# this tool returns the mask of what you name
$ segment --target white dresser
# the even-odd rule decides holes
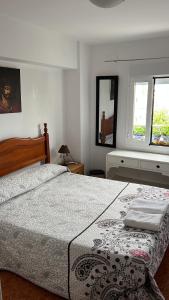
[[[112,168],[121,168],[119,167],[145,171],[149,171],[150,175],[152,171],[152,174],[156,173],[161,174],[165,176],[169,176],[169,155],[154,154],[150,153],[140,152],[135,151],[117,150],[117,149],[107,154],[106,159],[106,176],[108,179],[109,175],[109,170]],[[169,178],[167,178],[168,182],[169,185]]]

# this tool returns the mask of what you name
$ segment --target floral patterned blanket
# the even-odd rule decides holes
[[[41,166],[28,171],[24,170],[15,177],[9,176],[0,179],[0,268],[14,272],[39,285],[67,299],[76,300],[121,300],[126,299],[133,300],[140,299],[145,300],[149,299],[158,300],[164,299],[155,283],[154,276],[160,264],[168,244],[169,234],[169,219],[168,214],[165,215],[160,233],[124,227],[123,220],[131,201],[138,197],[144,197],[148,200],[153,198],[160,199],[169,199],[169,190],[153,187],[101,179],[67,173],[65,168],[52,165]],[[6,190],[5,186],[10,188]]]
[[[129,184],[123,191],[98,219],[80,235],[74,239],[70,247],[70,299],[115,300],[117,299],[122,300],[126,299],[133,300],[139,299],[146,300],[159,300],[164,299],[153,278],[160,264],[168,245],[169,235],[169,215],[165,214],[160,233],[127,227],[124,226],[123,221],[131,201],[137,198],[152,199],[165,199],[169,198],[169,191],[154,187]]]

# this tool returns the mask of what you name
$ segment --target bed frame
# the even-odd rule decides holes
[[[114,117],[112,116],[106,119],[105,116],[105,111],[102,112],[101,126],[101,130],[100,135],[101,143],[104,144],[105,144],[106,140],[106,136],[110,134],[113,134],[113,127]]]
[[[22,168],[33,164],[37,162],[49,163],[50,161],[49,137],[48,132],[47,125],[45,122],[44,127],[44,134],[39,137],[35,138],[11,138],[0,142],[0,176],[2,176]],[[3,300],[10,300],[8,299],[17,300],[48,300],[64,300],[64,299],[45,290],[22,278],[10,272],[0,270],[0,277],[2,288]],[[162,263],[156,275],[156,280],[164,295],[169,300],[169,250],[168,250]]]
[[[34,138],[12,138],[6,139],[0,142],[0,176],[6,175],[12,172],[31,165],[38,162],[46,163],[50,163],[50,159],[49,136],[47,127],[47,123],[44,123],[44,133],[38,137]],[[0,279],[2,287],[2,292],[3,300],[10,300],[8,299],[17,300],[33,300],[37,299],[46,300],[62,300],[64,299],[47,291],[22,278],[11,272],[7,271],[0,270]]]
[[[22,168],[33,164],[38,162],[49,163],[50,163],[50,159],[49,138],[47,126],[47,123],[44,123],[44,134],[39,137],[33,138],[12,138],[4,140],[0,142],[0,176],[2,176]]]

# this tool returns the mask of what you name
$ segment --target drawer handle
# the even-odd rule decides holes
[[[157,168],[160,168],[160,165],[156,165]]]
[[[121,160],[121,163],[124,163],[124,160]]]

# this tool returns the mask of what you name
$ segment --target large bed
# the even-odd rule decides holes
[[[49,149],[49,140],[46,124],[44,135],[35,139],[10,139],[0,142],[0,206],[0,269],[9,271],[17,274],[28,280],[65,299],[80,300],[100,300],[129,299],[156,300],[164,299],[156,284],[154,276],[162,260],[168,245],[169,235],[169,217],[167,213],[164,217],[160,232],[155,232],[127,227],[124,226],[123,221],[132,200],[142,197],[148,201],[151,198],[169,200],[169,190],[154,187],[102,179],[74,174],[70,173],[65,166],[50,164]],[[29,166],[41,160],[44,164],[36,166]]]

